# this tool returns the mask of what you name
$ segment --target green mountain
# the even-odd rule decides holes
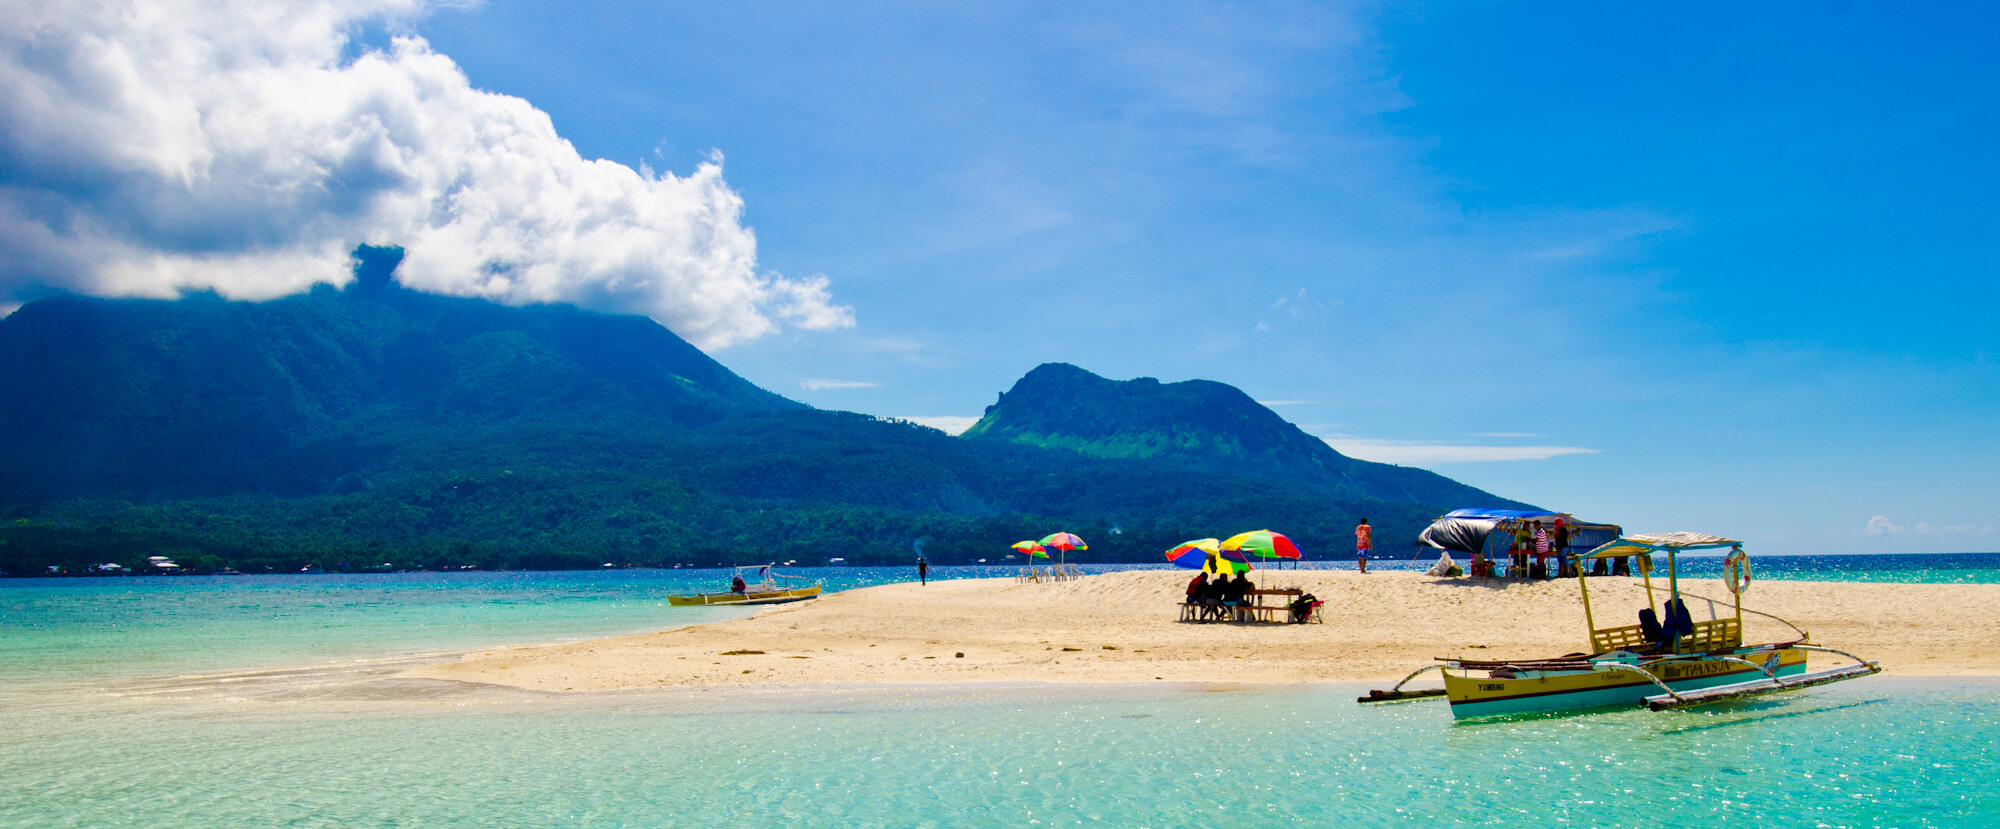
[[[364,248],[355,285],[343,292],[323,286],[307,294],[263,303],[228,302],[206,293],[175,302],[59,297],[27,304],[0,323],[0,433],[10,436],[8,474],[0,480],[0,500],[88,496],[146,497],[251,491],[282,494],[319,494],[343,475],[366,468],[393,445],[502,423],[586,421],[612,415],[635,415],[661,428],[707,423],[735,411],[797,410],[807,407],[754,386],[659,325],[641,317],[594,314],[563,305],[518,308],[402,290],[390,278],[401,252]]]
[[[1402,502],[1527,507],[1428,471],[1348,458],[1231,386],[1203,379],[1164,384],[1150,377],[1115,382],[1069,364],[1051,363],[1033,369],[985,411],[983,418],[964,433],[965,438],[1068,450],[1092,457],[1148,460],[1177,464],[1208,473],[1234,473],[1317,485],[1338,496]]]
[[[1012,542],[1065,528],[1090,540],[1093,561],[1151,561],[1180,540],[1270,526],[1288,532],[1314,558],[1345,557],[1355,517],[1369,515],[1385,548],[1451,506],[1511,504],[1425,473],[1353,461],[1285,436],[1290,426],[1222,384],[1150,385],[1207,401],[1184,411],[1143,394],[1146,383],[1116,384],[1070,367],[1043,367],[1022,380],[970,438],[864,415],[816,410],[755,387],[651,320],[552,306],[516,308],[407,291],[392,281],[397,252],[362,249],[356,284],[263,303],[228,302],[208,294],[172,301],[56,297],[29,303],[0,322],[0,570],[20,575],[109,561],[143,569],[147,556],[164,555],[192,568],[292,571],[311,563],[333,568],[566,568],[618,563],[707,565],[770,560],[904,562],[920,549],[938,563],[1004,559]],[[1081,403],[1014,415],[1012,404],[1037,399],[1045,382]],[[1173,451],[1145,450],[1147,431],[1178,440]]]

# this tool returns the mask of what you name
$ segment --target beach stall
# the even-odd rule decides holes
[[[1453,511],[1437,519],[1419,534],[1415,544],[1437,550],[1460,553],[1477,559],[1480,555],[1504,568],[1509,560],[1515,530],[1523,526],[1553,528],[1560,519],[1570,531],[1569,550],[1554,550],[1554,554],[1560,556],[1576,549],[1593,549],[1614,540],[1622,534],[1621,526],[1578,521],[1572,514],[1542,510],[1520,510],[1466,508]]]

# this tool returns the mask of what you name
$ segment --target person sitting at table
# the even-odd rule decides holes
[[[1240,571],[1233,579],[1223,579],[1224,586],[1222,600],[1224,617],[1232,618],[1236,615],[1234,609],[1246,605],[1249,591],[1253,587]]]
[[[1208,587],[1207,572],[1198,572],[1187,585],[1185,590],[1186,602],[1190,604],[1199,604],[1204,597]]]
[[[1215,578],[1206,581],[1199,599],[1203,607],[1203,619],[1213,619],[1221,614],[1228,588],[1227,578],[1218,573]]]

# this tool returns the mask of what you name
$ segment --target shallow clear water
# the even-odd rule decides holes
[[[179,826],[668,825],[940,826],[1119,825],[1520,825],[1989,826],[2000,817],[2000,797],[1988,783],[1999,771],[2000,708],[1991,683],[1929,683],[1875,678],[1792,696],[1690,712],[1621,712],[1460,725],[1436,702],[1363,707],[1351,701],[1361,686],[1334,685],[1274,690],[1122,686],[725,692],[563,697],[456,703],[95,698],[85,704],[18,703],[0,708],[0,825]]]
[[[0,683],[33,679],[151,674],[422,652],[452,652],[505,644],[534,644],[654,630],[748,615],[744,608],[671,608],[665,595],[726,589],[729,570],[616,570],[602,571],[21,579],[0,579]],[[914,578],[911,568],[801,568],[784,571],[824,580],[829,591]],[[1010,573],[992,567],[937,567],[932,578],[988,577]]]
[[[747,609],[667,608],[664,594],[714,587],[725,575],[712,570],[0,581],[0,826],[699,825],[1241,825],[1245,824],[1502,825],[1989,826],[1999,824],[2000,682],[1867,679],[1744,703],[1679,712],[1614,711],[1550,718],[1455,724],[1441,702],[1356,706],[1357,685],[1243,688],[1176,685],[671,691],[645,694],[543,694],[394,677],[409,655],[632,632],[744,615]],[[1872,558],[1889,562],[1758,559],[1760,578],[1811,576],[1865,580],[1999,581],[2000,556]],[[909,578],[909,568],[810,570],[835,589]],[[1005,575],[1005,568],[937,568],[934,578]]]

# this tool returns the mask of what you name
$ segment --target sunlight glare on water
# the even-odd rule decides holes
[[[1119,686],[684,692],[638,695],[579,695],[456,705],[417,702],[297,704],[91,697],[65,704],[7,705],[8,749],[0,764],[0,825],[186,826],[233,825],[393,825],[628,826],[776,824],[809,826],[1290,824],[1655,826],[1709,820],[1744,826],[1990,826],[2000,802],[1987,783],[2000,769],[1991,752],[2000,727],[1993,683],[1875,680],[1732,706],[1659,714],[1637,711],[1463,724],[1435,702],[1363,707],[1352,701],[1360,686],[1257,689]]]

